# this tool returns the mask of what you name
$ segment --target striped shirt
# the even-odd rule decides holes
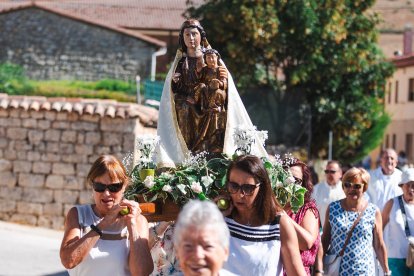
[[[230,230],[230,252],[228,260],[224,265],[223,269],[237,275],[282,275],[282,262],[280,252],[281,247],[280,234],[280,216],[277,216],[272,223],[255,227],[243,225],[238,223],[231,218],[224,218]]]

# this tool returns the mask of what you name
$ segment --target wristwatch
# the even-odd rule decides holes
[[[96,225],[92,224],[93,225],[90,225],[91,230],[96,231],[94,232],[98,233],[98,234],[101,238],[103,234],[102,232]]]

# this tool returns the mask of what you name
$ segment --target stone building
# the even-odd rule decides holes
[[[0,93],[0,220],[40,226],[62,230],[65,213],[74,205],[87,203],[92,200],[90,187],[86,187],[85,178],[91,165],[100,154],[113,154],[121,160],[134,150],[136,137],[144,133],[155,134],[158,117],[158,111],[152,108],[136,104],[119,103],[111,100],[96,100],[15,96],[11,97]]]
[[[137,74],[145,78],[149,77],[153,53],[165,47],[166,43],[160,40],[143,34],[137,31],[132,31],[89,18],[81,17],[77,14],[63,11],[37,2],[30,2],[23,4],[6,6],[2,5],[0,11],[0,62],[10,62],[23,65],[29,77],[36,79],[62,79],[95,80],[106,78],[129,80],[134,79]]]

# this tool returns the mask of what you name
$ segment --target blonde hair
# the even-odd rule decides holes
[[[370,175],[369,174],[366,170],[362,168],[352,167],[352,168],[346,171],[342,178],[342,181],[343,183],[351,181],[353,179],[358,176],[361,178],[363,185],[364,183],[363,191],[365,192],[368,188],[369,183],[370,179]]]

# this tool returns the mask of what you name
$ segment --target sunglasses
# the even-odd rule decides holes
[[[234,194],[241,190],[242,194],[246,196],[251,196],[256,188],[261,185],[259,184],[261,183],[253,184],[243,184],[239,185],[238,183],[232,182],[228,182],[227,185],[227,189],[229,193]]]
[[[333,174],[337,172],[336,170],[325,170],[325,172],[324,170],[325,174]]]
[[[111,193],[116,193],[120,191],[122,189],[123,185],[123,183],[118,183],[108,184],[108,185],[97,182],[92,182],[92,186],[94,191],[99,193],[103,193],[107,188]]]
[[[354,184],[349,182],[345,182],[344,184],[343,182],[343,186],[348,189],[352,187],[352,189],[358,190],[362,188],[365,184],[361,183],[362,184],[356,183]]]
[[[295,180],[295,184],[300,185],[302,184],[303,180],[297,177],[293,176],[293,177]]]

